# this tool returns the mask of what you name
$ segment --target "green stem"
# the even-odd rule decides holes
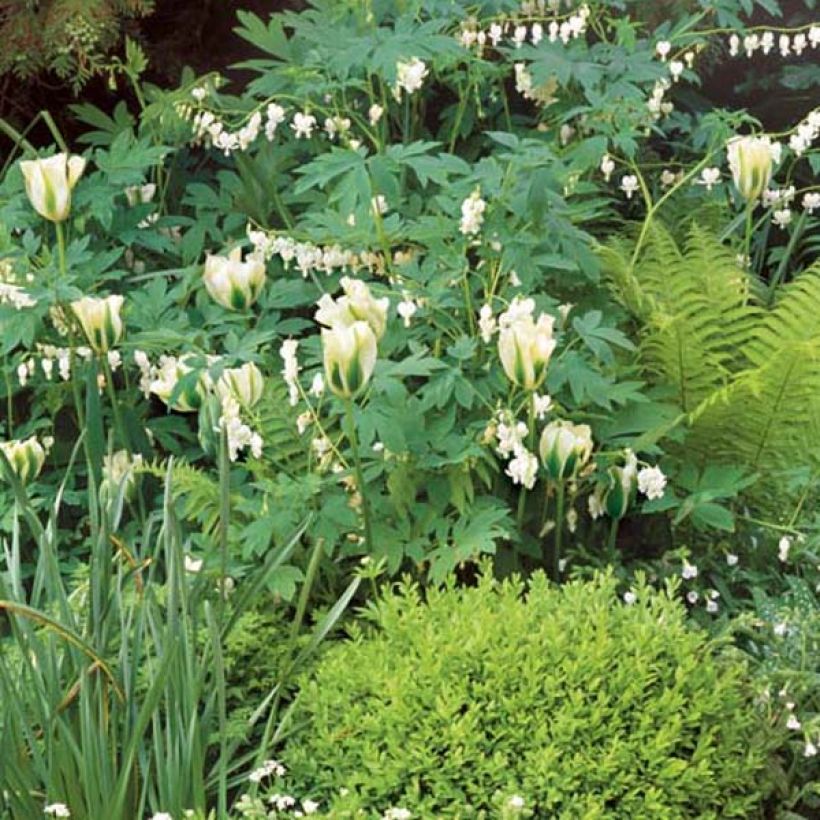
[[[218,607],[218,630],[216,640],[221,640],[224,633],[227,590],[226,582],[227,578],[229,538],[229,525],[231,512],[230,489],[230,465],[227,433],[223,425],[220,430],[219,477],[220,509],[219,520],[220,576]],[[219,817],[227,817],[227,710],[223,687],[219,700],[220,751],[218,796],[219,802]]]
[[[67,270],[66,254],[65,237],[62,222],[56,222],[55,225],[58,253],[58,259],[60,274],[62,278],[65,278]]]
[[[111,403],[115,426],[121,442],[124,447],[128,452],[129,456],[133,454],[129,435],[123,421],[115,391],[113,381],[113,375],[106,353],[100,353],[99,358],[102,367],[106,385],[106,389]]]
[[[777,270],[770,283],[767,293],[767,304],[770,308],[774,301],[775,294],[776,290],[784,275],[790,258],[798,240],[802,233],[806,217],[806,210],[802,211],[795,227],[791,235],[785,251]]]
[[[535,400],[534,391],[529,394],[528,411],[528,447],[531,453],[534,450],[536,429],[535,428]],[[517,512],[517,528],[520,533],[522,528],[526,506],[527,488],[523,485],[520,490]]]
[[[744,255],[743,264],[746,265],[748,259],[748,263],[751,268],[751,247],[753,218],[754,202],[749,202],[746,207],[745,224]]]
[[[13,440],[13,398],[11,378],[9,374],[8,357],[4,354],[4,366],[3,370],[6,389],[7,419],[8,439]]]
[[[362,511],[364,523],[367,553],[372,554],[374,547],[372,536],[370,510],[365,485],[359,449],[359,442],[355,424],[352,399],[348,398],[345,402],[346,419],[348,428],[346,432],[353,454],[357,488],[362,500]]]
[[[565,491],[565,483],[561,480],[557,483],[556,498],[556,511],[555,534],[552,573],[553,579],[556,583],[560,583],[560,559],[562,548],[564,521]]]

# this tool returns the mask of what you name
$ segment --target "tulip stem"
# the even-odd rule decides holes
[[[534,450],[536,433],[535,424],[535,396],[533,391],[528,395],[528,441],[530,453]],[[525,510],[527,493],[527,487],[522,485],[519,497],[517,512],[517,528],[520,532],[523,522]]]
[[[114,388],[113,379],[113,374],[106,353],[100,353],[99,358],[102,367],[107,391],[111,404],[115,427],[120,437],[122,444],[130,456],[133,454],[129,436],[125,427]]]
[[[559,480],[557,484],[556,495],[556,511],[555,534],[552,571],[553,579],[556,583],[560,582],[560,558],[562,550],[562,544],[564,521],[565,491],[565,485],[563,480]]]
[[[749,268],[751,268],[751,248],[752,232],[753,218],[754,202],[749,202],[746,207],[745,228],[744,253],[743,264],[745,268],[748,259]]]
[[[368,554],[372,554],[374,547],[372,536],[370,510],[366,492],[360,455],[360,447],[355,423],[352,399],[348,398],[345,401],[345,410],[348,430],[347,435],[353,454],[357,488],[362,500],[362,510],[367,548]]]
[[[67,269],[66,254],[65,238],[62,222],[56,222],[55,227],[57,243],[59,269],[61,278],[65,278]]]

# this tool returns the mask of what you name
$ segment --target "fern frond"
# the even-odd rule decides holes
[[[198,522],[207,535],[215,532],[219,517],[219,488],[218,481],[204,470],[195,467],[182,461],[175,460],[171,472],[171,479],[175,494],[181,496],[184,500],[182,515],[186,520]],[[142,465],[139,471],[154,476],[164,481],[167,474],[167,462],[156,461]]]

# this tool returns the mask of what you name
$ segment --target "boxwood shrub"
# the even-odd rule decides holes
[[[474,588],[449,586],[424,592],[408,582],[384,595],[351,630],[350,639],[333,648],[302,687],[293,712],[293,730],[284,752],[289,792],[318,800],[331,817],[378,816],[394,807],[410,810],[412,817],[510,817],[509,806],[525,805],[511,814],[548,818],[664,818],[755,817],[770,787],[767,771],[770,737],[757,712],[746,665],[734,649],[689,626],[671,588],[661,594],[640,583],[634,605],[621,602],[612,576],[555,587],[540,573],[526,585],[519,580],[493,581],[486,573]]]

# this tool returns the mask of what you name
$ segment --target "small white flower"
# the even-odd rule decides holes
[[[699,596],[698,591],[692,590],[687,593],[686,597],[688,602],[693,605],[697,603]]]
[[[631,590],[624,593],[623,598],[624,603],[631,606],[637,601],[637,596],[635,592]]]
[[[670,187],[676,183],[677,177],[676,173],[668,169],[664,169],[661,175],[661,183],[663,187]]]
[[[624,175],[621,180],[619,188],[623,191],[627,199],[631,200],[632,197],[639,187],[638,178],[634,175]]]
[[[719,168],[715,167],[705,168],[701,171],[700,179],[695,183],[705,186],[709,192],[712,190],[713,186],[720,182],[721,172]]]
[[[538,420],[543,420],[547,413],[551,408],[553,403],[551,398],[548,394],[541,395],[536,392],[533,395],[534,409],[535,415]]]
[[[377,104],[370,105],[368,112],[368,116],[371,126],[375,126],[380,120],[384,112],[383,107]]]
[[[44,813],[58,818],[70,818],[71,815],[69,810],[65,803],[54,803],[44,807]]]
[[[791,538],[787,536],[782,536],[778,543],[778,558],[782,563],[786,563],[789,558],[789,553],[793,542]]]
[[[698,575],[698,569],[696,565],[689,563],[685,558],[683,561],[683,567],[681,571],[681,577],[686,580],[690,580],[696,578]]]
[[[310,389],[310,395],[316,398],[321,398],[324,393],[325,387],[323,374],[320,371],[315,374],[312,381]]]
[[[804,195],[802,202],[802,207],[808,214],[812,214],[815,210],[820,208],[820,192],[811,192]]]
[[[383,820],[411,820],[412,816],[411,812],[409,810],[399,807],[389,808],[383,815]]]
[[[778,40],[778,46],[782,57],[788,57],[790,53],[790,46],[791,42],[790,37],[786,34],[781,34]]]
[[[786,726],[789,730],[796,731],[801,729],[802,725],[799,719],[798,719],[794,713],[790,714],[786,724]]]
[[[389,209],[386,199],[384,195],[379,194],[371,199],[371,208],[374,214],[382,215],[386,214]]]
[[[669,71],[672,78],[674,82],[678,81],[683,73],[685,67],[683,62],[678,60],[672,60],[669,65]]]
[[[709,600],[706,604],[706,611],[712,614],[716,614],[719,610],[719,605],[717,601],[713,600]]]
[[[484,304],[479,312],[479,320],[478,324],[482,339],[485,344],[489,344],[493,336],[497,329],[497,322],[493,314],[490,304]]]
[[[661,60],[665,61],[667,57],[671,50],[672,45],[669,41],[663,40],[656,43],[656,52]]]
[[[302,808],[305,815],[311,815],[317,812],[319,807],[319,803],[315,801],[308,799],[303,799],[302,802]]]
[[[520,484],[527,489],[532,489],[536,481],[539,464],[538,458],[521,445],[515,453],[514,457],[508,464],[505,474],[511,478],[514,484]]]
[[[818,750],[816,745],[810,741],[807,741],[804,748],[803,756],[808,758],[816,756],[818,754]]]
[[[653,467],[644,467],[637,473],[638,487],[639,491],[651,500],[655,499],[659,499],[663,497],[667,479],[659,467],[655,466]]]
[[[733,57],[738,55],[740,46],[740,37],[736,34],[732,34],[729,39],[729,54]]]
[[[417,304],[411,299],[407,298],[397,304],[397,311],[399,315],[403,320],[405,329],[410,327],[411,319],[414,316],[418,309]]]
[[[486,208],[486,203],[481,197],[480,191],[477,187],[468,198],[462,202],[461,211],[460,232],[465,235],[475,235],[479,233],[484,220],[484,212]]]
[[[726,556],[726,562],[728,566],[732,567],[738,564],[739,559],[738,555],[729,552]]]
[[[792,222],[792,211],[788,208],[774,210],[772,217],[773,224],[782,229],[784,229]]]
[[[167,812],[158,812],[152,816],[151,820],[174,820],[171,814]]]
[[[187,554],[184,557],[184,568],[186,572],[194,574],[199,572],[202,568],[203,564],[203,559],[196,559]]]
[[[600,169],[606,182],[609,182],[612,174],[615,168],[615,161],[606,153],[601,160]]]
[[[203,101],[207,95],[207,89],[202,86],[198,86],[193,88],[191,92],[191,96],[198,102]]]
[[[785,636],[788,630],[788,624],[785,622],[779,622],[773,626],[773,630],[774,634],[779,637]]]
[[[528,31],[526,26],[520,25],[521,26],[516,26],[513,32],[513,41],[516,48],[521,48],[527,38]]]
[[[315,116],[306,113],[298,112],[294,115],[291,125],[293,131],[296,138],[310,138],[317,123]]]
[[[421,89],[424,80],[429,73],[428,69],[423,61],[415,57],[406,62],[398,61],[396,68],[397,78],[393,93],[396,99],[400,99],[402,90],[411,95]]]
[[[525,805],[524,798],[518,795],[512,795],[507,801],[507,807],[514,811],[519,811],[523,809]]]

